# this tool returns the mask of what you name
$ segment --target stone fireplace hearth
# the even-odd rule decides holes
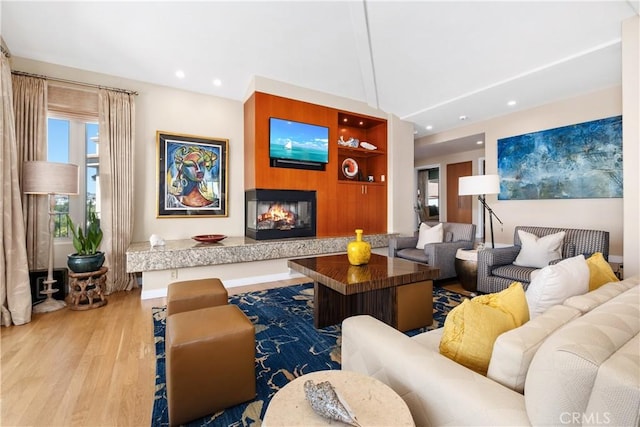
[[[316,191],[256,189],[245,191],[245,235],[256,240],[280,239],[296,237],[316,237]]]

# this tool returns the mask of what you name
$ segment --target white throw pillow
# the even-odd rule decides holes
[[[543,268],[548,265],[550,261],[556,260],[562,258],[562,253],[561,251],[565,234],[564,231],[542,237],[535,236],[535,235],[522,230],[518,230],[518,234],[521,242],[521,249],[516,259],[512,264],[525,267]]]
[[[431,227],[424,223],[421,223],[419,230],[419,236],[418,241],[416,247],[418,249],[424,249],[425,244],[432,243],[438,243],[443,242],[443,225],[444,224],[440,223],[433,227]]]
[[[575,257],[568,258],[554,265],[550,265],[541,269],[529,285],[525,293],[529,308],[530,318],[532,319],[543,313],[552,306],[563,303],[566,299],[570,297],[587,293],[589,289],[589,282],[590,274],[588,265],[583,255],[579,255]]]

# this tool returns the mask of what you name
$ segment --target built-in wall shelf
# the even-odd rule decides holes
[[[367,233],[387,233],[387,120],[379,118],[255,91],[244,104],[245,131],[244,138],[244,149],[245,159],[244,178],[245,190],[259,189],[314,190],[317,196],[317,236],[322,237],[338,236],[352,233],[356,224]],[[269,146],[269,117],[275,117],[329,128],[329,160],[323,170],[307,170],[270,167]],[[358,170],[348,176],[342,171],[345,161],[352,165],[356,162]],[[358,147],[347,147],[338,143],[340,137],[346,141],[352,138],[358,140]],[[360,142],[367,142],[376,147],[373,151],[362,147]]]
[[[345,154],[350,154],[354,156],[363,157],[372,157],[384,155],[386,154],[383,150],[372,150],[361,148],[357,148],[342,146],[337,147],[341,153]]]
[[[387,142],[387,121],[382,119],[345,112],[339,112],[337,124],[340,141],[357,144],[357,146],[348,146],[338,143],[338,162],[339,168],[337,176],[338,181],[349,181],[353,180],[369,182],[383,182],[386,177],[386,168],[387,158],[386,154]],[[358,171],[356,175],[352,177],[344,172],[343,168],[351,166],[355,161]],[[362,143],[372,144],[376,149],[369,149],[362,147]]]

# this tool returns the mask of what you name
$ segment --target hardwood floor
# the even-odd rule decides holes
[[[462,286],[458,281],[456,277],[455,279],[450,279],[433,285],[435,286],[439,286],[450,291],[455,292],[461,294],[466,297],[471,298],[477,296],[477,294],[469,291],[465,290]]]
[[[60,310],[52,313],[34,314],[31,323],[22,326],[2,327],[0,331],[0,426],[150,426],[155,384],[155,354],[151,308],[165,304],[165,298],[142,300],[138,289],[130,292],[121,292],[108,296],[108,304],[98,309],[83,311]],[[229,288],[229,293],[234,294],[309,282],[308,277],[249,286]],[[447,283],[446,287],[457,292],[462,289],[459,285]]]
[[[129,292],[121,292],[108,296],[108,304],[101,308],[85,311],[73,311],[66,309],[44,314],[34,314],[30,324],[0,328],[0,426],[150,426],[155,384],[155,354],[151,308],[165,304],[165,298],[140,300],[140,289]],[[230,294],[308,282],[307,278],[228,289]]]

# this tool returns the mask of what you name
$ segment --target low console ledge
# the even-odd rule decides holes
[[[173,240],[167,240],[164,246],[151,247],[150,242],[140,242],[132,243],[127,250],[127,272],[131,273],[215,265],[248,262],[318,255],[345,252],[347,244],[354,236],[299,238],[259,241],[246,237],[236,237],[232,236],[214,244],[199,243],[191,239]],[[364,236],[365,240],[369,242],[373,248],[386,247],[391,234],[373,234]]]

